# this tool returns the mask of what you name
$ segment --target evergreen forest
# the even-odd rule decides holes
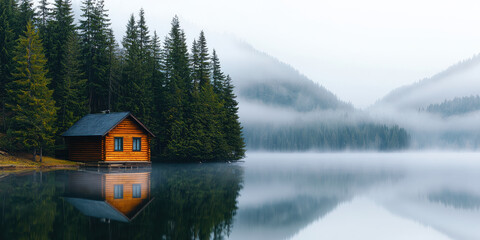
[[[461,98],[457,97],[451,100],[444,100],[444,102],[437,104],[431,104],[425,109],[420,109],[432,113],[438,114],[444,117],[448,117],[452,116],[465,114],[473,112],[480,110],[480,96],[476,95],[476,96],[463,97]]]
[[[188,50],[185,34],[180,25],[178,17],[173,18],[170,31],[162,42],[155,31],[150,32],[142,8],[137,15],[132,14],[128,22],[121,43],[117,43],[110,25],[110,20],[103,0],[83,0],[80,19],[74,20],[71,0],[56,0],[52,3],[46,0],[40,0],[35,8],[31,0],[0,0],[0,147],[10,151],[30,151],[38,155],[60,153],[65,147],[61,134],[87,113],[98,113],[105,110],[116,111],[129,111],[158,136],[153,140],[152,154],[159,159],[170,161],[220,161],[237,160],[244,157],[245,147],[238,115],[238,103],[233,92],[232,79],[222,71],[219,57],[215,51],[210,51],[203,30]]]
[[[246,142],[249,149],[257,150],[280,151],[309,151],[313,150],[322,151],[366,150],[371,150],[388,151],[405,149],[409,147],[410,141],[410,137],[406,130],[396,125],[390,126],[367,122],[363,123],[350,124],[342,123],[308,123],[301,122],[294,124],[277,126],[269,124],[255,124],[245,125],[244,133]]]

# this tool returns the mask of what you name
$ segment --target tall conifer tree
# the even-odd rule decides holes
[[[154,132],[159,133],[164,131],[164,126],[161,124],[165,121],[163,119],[164,115],[162,113],[163,109],[165,109],[165,84],[163,74],[161,71],[161,61],[162,53],[160,40],[155,30],[154,32],[152,42],[152,56],[150,66],[151,73],[152,78],[153,102],[152,121],[151,126]],[[153,145],[152,147],[153,151],[158,152],[160,151],[160,147],[159,143],[164,141],[164,135],[158,135],[153,141]]]
[[[30,21],[29,22],[24,36],[20,37],[16,50],[16,54],[14,59],[17,63],[17,68],[12,77],[16,79],[7,86],[7,91],[10,96],[7,106],[12,113],[8,135],[23,148],[28,149],[33,149],[34,155],[34,160],[38,149],[40,152],[40,162],[42,158],[43,149],[52,146],[54,141],[53,137],[55,132],[54,124],[56,115],[55,103],[52,97],[53,90],[48,89],[49,79],[47,78],[46,59],[43,51],[43,47],[38,32],[35,31]]]
[[[164,134],[165,138],[160,144],[161,152],[162,156],[169,159],[177,159],[186,160],[188,157],[188,144],[187,140],[188,132],[188,119],[191,114],[187,112],[187,108],[190,102],[189,95],[192,88],[191,84],[190,75],[189,57],[186,42],[186,38],[184,33],[180,26],[178,17],[173,17],[171,30],[165,40],[162,59],[162,65],[165,81],[165,107],[162,111],[164,121],[161,123],[164,131],[158,134]]]
[[[19,5],[19,10],[17,18],[17,24],[16,31],[17,36],[23,35],[23,34],[26,29],[28,22],[35,22],[36,14],[33,8],[33,4],[31,0],[21,0],[20,4]]]
[[[149,125],[152,121],[151,115],[153,111],[153,91],[152,87],[153,83],[152,78],[152,71],[150,70],[150,66],[152,62],[152,41],[150,36],[148,27],[146,23],[144,10],[140,9],[139,15],[139,19],[137,23],[138,35],[139,57],[140,62],[139,71],[139,92],[138,99],[139,111],[137,114],[142,121]]]
[[[212,75],[212,83],[214,91],[216,94],[221,95],[223,94],[223,84],[225,80],[225,75],[221,70],[220,62],[215,50],[213,50],[212,57],[211,61],[212,61],[211,65]]]
[[[81,70],[80,57],[79,40],[77,34],[72,34],[69,38],[65,50],[64,55],[62,78],[61,84],[58,87],[58,94],[59,98],[57,104],[58,108],[58,132],[63,133],[77,121],[87,113],[86,84],[86,80],[82,71]]]
[[[210,82],[210,56],[209,56],[207,44],[205,36],[203,31],[201,31],[200,34],[198,41],[198,72],[197,74],[200,82],[200,86]]]
[[[110,21],[108,17],[107,11],[104,7],[104,0],[84,0],[82,8],[82,20],[80,20],[80,32],[82,56],[84,57],[83,64],[87,80],[89,108],[90,112],[98,112],[108,108],[109,85],[110,77],[109,77],[112,61],[108,49],[112,47],[112,32],[110,28]]]
[[[54,92],[54,99],[58,104],[63,96],[62,96],[59,89],[63,84],[65,71],[64,68],[64,63],[66,56],[67,46],[70,38],[79,39],[75,36],[76,32],[74,22],[74,18],[72,10],[71,1],[69,0],[55,0],[54,7],[52,13],[52,18],[46,29],[48,36],[43,37],[44,46],[46,50],[46,55],[48,59],[49,76],[52,80],[50,87]]]
[[[211,65],[212,72],[213,90],[219,96],[220,100],[223,104],[223,115],[221,121],[222,130],[223,132],[227,147],[226,154],[226,159],[236,160],[244,157],[245,153],[245,145],[242,133],[242,129],[238,115],[238,102],[236,101],[236,97],[233,91],[234,87],[231,80],[230,76],[227,76],[222,72],[220,62],[217,54],[215,50],[213,50]]]
[[[239,120],[238,111],[238,102],[236,101],[236,97],[233,91],[234,89],[230,76],[227,76],[223,85],[223,93],[222,95],[225,112],[224,118],[222,124],[225,134],[225,138],[226,142],[229,147],[228,152],[228,159],[237,160],[245,157],[245,142],[242,133],[242,128],[241,124]]]
[[[121,95],[119,104],[121,109],[125,111],[131,111],[133,114],[137,114],[139,111],[139,106],[137,101],[137,97],[139,97],[140,92],[139,79],[140,77],[141,65],[139,41],[138,30],[135,19],[133,14],[132,14],[127,25],[127,30],[122,43],[124,50],[124,64],[122,78],[122,88],[123,90]]]
[[[49,8],[49,4],[48,0],[40,0],[38,8],[38,14],[37,12],[38,17],[37,21],[38,23],[37,25],[40,30],[40,35],[41,34],[43,34],[41,32],[44,31],[47,26],[47,24],[50,19],[51,13],[51,9]]]
[[[1,127],[1,131],[4,132],[6,131],[6,123],[5,118],[6,114],[5,103],[7,97],[6,86],[13,79],[11,74],[14,69],[14,63],[13,59],[14,55],[15,41],[16,38],[12,24],[14,24],[14,19],[16,6],[14,0],[0,0],[0,99],[1,117],[0,121]]]

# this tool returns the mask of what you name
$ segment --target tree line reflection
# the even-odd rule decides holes
[[[0,181],[1,220],[0,231],[0,239],[157,239],[223,239],[230,233],[237,208],[237,198],[243,182],[243,170],[241,166],[233,164],[213,164],[167,165],[153,165],[151,170],[131,171],[84,171],[80,172],[62,171],[43,173],[37,172],[22,176],[11,176]]]

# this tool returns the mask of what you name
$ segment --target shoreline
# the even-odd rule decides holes
[[[0,173],[9,173],[22,172],[32,170],[42,170],[65,169],[79,169],[82,163],[59,159],[47,156],[44,156],[42,162],[32,160],[32,154],[22,153],[15,155],[5,154],[0,154]]]

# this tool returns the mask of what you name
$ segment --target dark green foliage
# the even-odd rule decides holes
[[[371,124],[360,124],[356,125],[342,124],[302,123],[300,122],[295,125],[281,126],[272,126],[271,124],[247,125],[244,130],[246,142],[250,149],[256,149],[280,151],[296,151],[319,150],[330,151],[353,150],[379,150],[383,151],[392,150],[404,149],[409,146],[410,138],[405,129],[399,127],[395,125],[389,128],[385,125]]]
[[[59,107],[57,124],[59,133],[63,133],[77,121],[87,113],[86,85],[86,80],[83,73],[80,68],[80,57],[79,40],[77,35],[75,33],[69,37],[64,54],[63,69],[61,83],[58,87],[58,94],[59,98],[57,101],[57,106]]]
[[[446,100],[442,103],[438,104],[431,104],[424,110],[428,112],[440,114],[443,117],[447,117],[456,115],[460,115],[480,110],[480,96],[475,96],[465,97],[459,98],[455,98],[452,100]]]
[[[199,81],[200,86],[202,86],[208,83],[210,83],[210,72],[211,74],[210,67],[210,59],[209,55],[205,36],[203,31],[201,31],[197,44],[198,52],[198,62],[193,64],[197,65],[196,72],[196,74],[195,74]]]
[[[48,175],[41,172],[34,172],[32,175],[10,179],[0,182],[1,187],[0,196],[0,201],[3,208],[0,225],[0,239],[40,239],[44,240],[53,239],[49,236],[54,232],[54,222],[56,218],[57,207],[59,203],[58,196],[55,195],[56,191],[55,180],[53,173]],[[11,206],[6,209],[5,206]]]
[[[213,50],[213,52],[211,62],[212,78],[212,82],[213,88],[215,93],[220,95],[223,91],[222,84],[225,81],[226,77],[222,71],[221,70],[220,62],[215,50]]]
[[[72,35],[77,34],[75,30],[74,19],[70,0],[55,0],[54,7],[52,10],[51,19],[45,29],[45,31],[42,35],[42,28],[39,28],[43,38],[46,51],[46,55],[48,59],[49,76],[52,80],[50,87],[54,92],[54,98],[58,103],[62,97],[61,92],[59,88],[63,85],[64,76],[65,72],[64,65],[69,38],[75,37],[76,40],[78,38]],[[77,63],[81,65],[81,62]],[[82,67],[80,65],[76,67]]]
[[[185,35],[181,29],[177,16],[172,20],[172,28],[165,42],[161,61],[163,78],[155,84],[155,96],[162,96],[156,99],[163,99],[163,104],[156,104],[157,110],[163,114],[157,119],[162,121],[157,125],[159,138],[155,147],[159,149],[162,159],[170,161],[220,161],[237,160],[244,157],[244,146],[241,134],[241,129],[238,119],[236,103],[232,90],[231,82],[227,82],[225,77],[219,80],[220,64],[216,56],[215,65],[217,69],[214,73],[217,79],[213,79],[212,67],[204,33],[200,33],[199,39],[194,41],[191,55],[189,56],[185,40]],[[237,138],[238,142],[233,141],[233,134],[238,134]],[[211,85],[213,80],[216,86]]]
[[[13,75],[14,81],[7,85],[7,92],[9,95],[7,106],[11,113],[8,135],[22,150],[34,149],[34,157],[37,149],[40,150],[40,157],[43,148],[52,148],[55,131],[54,124],[56,113],[55,101],[52,98],[53,91],[48,88],[50,80],[46,76],[47,72],[46,67],[46,60],[41,42],[38,32],[34,30],[29,21],[25,36],[21,36],[16,49],[16,54],[14,60],[18,63]]]
[[[14,0],[0,0],[0,106],[1,112],[0,127],[2,132],[6,132],[6,126],[5,115],[6,117],[5,101],[7,97],[6,85],[11,82],[12,78],[11,74],[14,69],[14,63],[13,58],[14,54],[15,40],[16,38],[12,24],[14,24],[15,18],[14,19],[16,6]]]
[[[27,25],[27,23],[31,22],[35,22],[36,14],[33,8],[33,2],[30,0],[21,0],[19,4],[17,20],[16,33],[17,36],[23,35],[23,33],[26,29]]]
[[[81,52],[83,57],[83,70],[87,79],[89,111],[93,113],[108,109],[109,105],[110,78],[112,60],[109,49],[113,47],[113,42],[111,41],[113,34],[110,28],[110,21],[108,17],[107,11],[104,7],[104,0],[84,0],[82,8],[82,19],[80,23]]]
[[[151,69],[153,66],[159,71],[158,63],[154,66],[153,52],[148,29],[146,25],[143,11],[141,9],[138,24],[135,20],[134,16],[132,15],[127,25],[127,31],[122,43],[125,51],[122,79],[122,93],[119,97],[118,108],[121,110],[130,111],[145,124],[149,126],[152,122],[153,104],[153,91],[152,87],[153,83],[152,78],[153,73]],[[158,56],[159,50],[157,45],[156,53]]]
[[[223,128],[223,132],[225,133],[225,139],[228,147],[227,150],[227,155],[229,159],[242,159],[245,155],[245,142],[243,138],[242,131],[242,126],[241,126],[238,114],[238,102],[236,101],[236,97],[233,91],[234,89],[230,76],[227,76],[222,87],[223,92],[220,96],[224,105],[224,109],[225,113],[221,124]]]
[[[49,5],[49,2],[46,0],[40,0],[39,2],[38,11],[37,16],[38,14],[37,25],[39,27],[40,31],[43,31],[47,26],[48,21],[50,20],[51,10],[48,5]]]
[[[220,121],[220,123],[226,144],[226,151],[225,153],[228,159],[240,159],[244,157],[245,153],[245,145],[242,133],[242,129],[238,115],[238,102],[236,101],[236,97],[233,91],[234,89],[230,76],[227,76],[222,72],[219,60],[215,50],[214,49],[211,61],[213,91],[217,94],[223,106],[223,115]]]
[[[163,135],[164,139],[159,142],[161,156],[172,160],[177,159],[184,161],[188,159],[188,144],[186,137],[188,134],[188,121],[190,113],[186,110],[190,101],[189,96],[192,89],[190,77],[189,59],[185,36],[184,32],[180,28],[179,20],[176,16],[172,21],[172,27],[169,34],[166,38],[161,60],[162,66],[162,71],[164,75],[164,108],[160,110],[163,116],[160,118],[164,121],[159,124],[163,127],[158,133]]]

